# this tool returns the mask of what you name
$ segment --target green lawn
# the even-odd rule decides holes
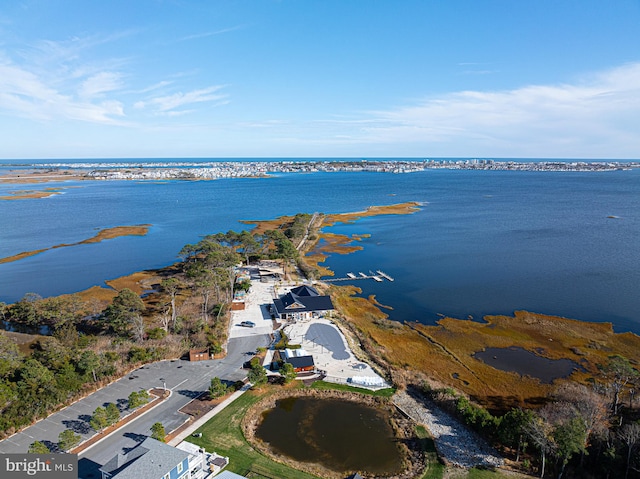
[[[263,476],[275,479],[318,479],[317,477],[294,469],[271,460],[253,448],[245,439],[240,426],[241,421],[249,407],[259,400],[262,395],[249,391],[242,395],[204,425],[196,431],[203,434],[201,438],[189,437],[188,441],[203,447],[209,452],[214,451],[219,454],[230,458],[230,463],[227,469],[238,474],[245,475],[251,471],[259,473]]]
[[[238,474],[251,477],[278,479],[321,479],[317,477],[278,463],[265,456],[255,449],[245,440],[240,424],[247,410],[261,398],[264,393],[249,391],[242,395],[198,430],[202,434],[202,438],[188,437],[188,441],[203,447],[209,452],[213,451],[230,458],[230,463],[227,469]],[[442,464],[438,460],[434,444],[427,431],[423,426],[416,426],[416,434],[422,441],[428,464],[427,469],[420,479],[442,479],[445,473],[453,479],[506,479],[506,474],[484,470],[472,469],[467,472],[459,469],[449,470]],[[326,383],[315,386],[316,382],[313,386],[328,389],[334,384]]]
[[[389,398],[396,392],[396,388],[389,388],[383,389],[376,391],[369,390],[364,388],[353,387],[346,384],[341,384],[333,383],[322,381],[317,381],[312,384],[311,388],[316,389],[324,389],[322,390],[330,389],[335,390],[352,392],[374,396],[379,397],[385,397]]]
[[[421,441],[423,449],[425,453],[425,457],[427,464],[426,470],[420,479],[442,479],[444,472],[446,468],[438,459],[435,446],[433,441],[425,427],[418,425],[415,430],[417,436]]]

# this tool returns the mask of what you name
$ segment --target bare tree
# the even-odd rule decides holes
[[[163,309],[163,310],[159,317],[161,326],[164,330],[168,332],[170,321],[169,308],[167,307]]]
[[[626,445],[627,449],[626,468],[625,479],[628,477],[632,452],[640,442],[640,424],[636,422],[637,423],[630,423],[626,424],[620,428],[617,434],[618,438]]]
[[[540,451],[541,457],[541,472],[540,477],[543,478],[545,473],[546,459],[547,455],[554,451],[554,444],[552,436],[553,428],[550,423],[549,423],[539,415],[535,414],[528,423],[524,425],[523,429],[529,438],[532,444]]]
[[[640,376],[640,373],[632,366],[627,358],[617,355],[610,357],[608,363],[600,368],[607,381],[609,387],[613,394],[612,407],[613,414],[617,416],[620,400],[620,395],[624,388]]]
[[[137,342],[142,342],[144,338],[144,320],[140,314],[136,314],[131,317],[131,334],[133,339]]]
[[[162,290],[168,294],[170,298],[171,312],[171,321],[172,327],[175,327],[176,320],[177,316],[176,299],[179,290],[181,285],[177,279],[173,278],[168,278],[161,281],[161,286]],[[166,326],[164,330],[167,330]]]
[[[566,383],[557,390],[556,395],[556,400],[572,405],[578,418],[582,421],[586,432],[584,450],[588,447],[594,438],[603,437],[608,430],[608,415],[606,398],[594,390],[580,384],[572,383]],[[581,455],[581,465],[584,461],[584,451]]]

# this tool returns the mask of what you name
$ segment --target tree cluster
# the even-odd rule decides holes
[[[101,382],[116,376],[131,365],[153,361],[186,353],[192,347],[208,347],[214,354],[222,351],[228,327],[224,321],[234,294],[234,288],[247,288],[248,284],[235,284],[235,267],[243,261],[248,262],[261,258],[281,258],[286,267],[300,256],[292,241],[305,235],[309,215],[298,215],[283,227],[257,235],[246,231],[221,233],[207,236],[197,243],[187,245],[178,253],[182,259],[144,300],[132,290],[124,288],[108,303],[104,300],[83,300],[79,294],[45,298],[30,292],[11,306],[0,302],[0,318],[33,326],[47,325],[54,334],[36,341],[29,355],[22,353],[8,337],[0,332],[0,437],[7,435],[39,418],[47,416],[52,410],[72,400]],[[104,427],[103,411],[98,411],[93,424],[99,429]],[[260,384],[264,371],[256,370],[254,379]],[[130,397],[130,408],[139,400]],[[190,309],[192,302],[197,308]]]
[[[21,353],[14,342],[4,334],[0,334],[0,432],[10,433],[17,428],[29,424],[35,419],[47,415],[52,408],[71,399],[80,393],[85,385],[113,375],[116,371],[115,362],[118,357],[107,353],[97,353],[90,349],[84,349],[76,343],[72,344],[67,343],[68,334],[59,339],[55,336],[43,338],[36,343],[30,357]]]
[[[512,454],[515,460],[528,472],[533,472],[531,461],[535,463],[537,472],[541,478],[551,471],[560,479],[568,474],[572,477],[604,477],[627,478],[630,471],[637,471],[640,464],[638,452],[640,444],[640,424],[637,411],[633,406],[634,383],[640,377],[640,373],[626,359],[619,356],[612,356],[601,368],[602,375],[589,386],[576,383],[566,383],[557,389],[554,395],[539,409],[513,409],[500,416],[494,416],[490,412],[449,388],[443,389],[432,389],[426,386],[422,389],[428,396],[453,413],[466,424],[498,447]],[[622,397],[629,398],[628,407],[622,404]]]

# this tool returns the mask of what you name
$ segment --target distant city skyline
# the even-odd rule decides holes
[[[640,5],[636,0],[600,1],[502,0],[442,2],[423,1],[268,0],[251,2],[154,0],[91,2],[76,0],[9,0],[0,4],[0,159],[61,158],[276,157],[351,157],[640,158]]]

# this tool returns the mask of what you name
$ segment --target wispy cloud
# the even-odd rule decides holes
[[[183,37],[178,40],[180,42],[199,39],[210,37],[239,30],[245,27],[242,24],[237,26],[207,32],[199,33],[194,34]]]
[[[463,73],[466,75],[485,75],[498,73],[498,70],[488,70],[484,69],[486,70],[465,70]]]
[[[463,91],[425,99],[414,104],[385,111],[369,112],[367,125],[360,120],[352,126],[359,129],[358,141],[380,143],[420,143],[426,145],[447,145],[453,152],[457,148],[509,151],[551,152],[555,148],[561,148],[564,153],[574,150],[582,155],[593,147],[596,155],[606,154],[607,147],[616,152],[625,147],[629,152],[635,148],[636,156],[640,156],[640,147],[637,139],[640,135],[640,63],[631,63],[569,83],[553,85],[531,85],[511,90],[493,91]]]
[[[45,121],[65,119],[98,123],[133,126],[137,124],[134,116],[126,114],[127,106],[149,111],[153,114],[169,117],[183,116],[195,111],[194,105],[216,102],[220,105],[228,96],[218,92],[224,86],[211,86],[204,88],[189,88],[179,91],[180,85],[192,80],[193,73],[178,72],[166,78],[161,78],[145,87],[136,87],[128,83],[141,76],[135,70],[136,62],[131,59],[114,57],[102,58],[95,54],[95,47],[127,37],[135,32],[128,31],[105,35],[96,35],[70,38],[62,41],[39,40],[10,51],[3,51],[0,44],[0,114],[13,115],[38,121]]]
[[[160,81],[142,89],[137,90],[133,91],[133,93],[142,94],[144,94],[159,90],[169,86],[173,83],[173,81],[163,80],[164,81]]]
[[[23,117],[38,120],[50,120],[58,118],[65,118],[84,121],[104,123],[118,123],[117,117],[124,116],[122,103],[112,100],[93,103],[62,94],[58,91],[48,86],[34,74],[14,65],[6,64],[0,64],[0,110],[8,111]]]
[[[217,102],[225,99],[228,95],[216,93],[223,88],[222,84],[201,89],[198,89],[187,92],[179,92],[169,95],[156,97],[149,100],[136,102],[134,106],[139,109],[151,108],[158,113],[165,113],[172,112],[175,116],[177,108],[181,108],[187,105],[192,105],[197,103],[212,102]]]
[[[122,74],[117,72],[101,72],[91,76],[82,82],[79,91],[79,96],[83,98],[102,97],[105,93],[121,89],[123,87]]]

